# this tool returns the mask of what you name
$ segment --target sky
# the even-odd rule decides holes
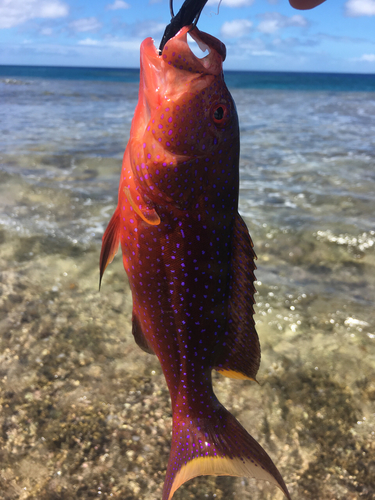
[[[287,0],[222,0],[219,7],[219,0],[209,0],[198,22],[198,27],[223,41],[227,47],[226,69],[283,71],[341,72],[348,73],[375,73],[375,0],[329,0],[312,10],[300,11],[293,9]],[[151,36],[158,47],[165,28],[170,21],[169,2],[165,0],[0,0],[0,64],[108,67],[139,67],[139,47],[144,38]],[[174,3],[175,11],[179,10],[182,0]]]

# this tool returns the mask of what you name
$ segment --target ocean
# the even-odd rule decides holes
[[[306,90],[315,91],[326,91],[375,92],[375,74],[351,74],[329,73],[311,73],[256,71],[243,71],[225,70],[226,84],[231,88],[250,89]],[[0,78],[37,78],[59,80],[134,83],[139,84],[139,69],[131,68],[106,68],[74,67],[26,66],[0,66]]]
[[[157,360],[135,346],[131,332],[131,297],[119,254],[106,271],[100,294],[98,264],[102,234],[115,207],[121,164],[138,95],[139,70],[128,69],[24,67],[0,66],[0,398],[2,409],[0,416],[0,490],[5,499],[35,499],[108,498],[159,500],[169,451],[171,416],[167,389]],[[226,71],[226,80],[238,108],[241,137],[240,212],[249,227],[257,254],[256,321],[263,352],[258,385],[214,375],[215,393],[270,454],[286,481],[292,497],[307,500],[373,499],[375,495],[375,93],[375,75],[368,75]],[[266,483],[239,478],[205,477],[191,480],[175,493],[174,499],[281,500],[282,494]]]

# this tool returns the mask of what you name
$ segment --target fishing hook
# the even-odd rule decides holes
[[[171,22],[166,28],[159,47],[159,54],[161,54],[164,47],[168,40],[175,36],[183,27],[188,26],[193,24],[193,28],[195,28],[200,16],[203,9],[208,0],[185,0],[180,9],[176,15],[174,15],[173,8],[173,0],[170,0],[170,9],[172,16]]]

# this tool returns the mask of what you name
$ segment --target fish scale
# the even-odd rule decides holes
[[[172,442],[162,500],[170,500],[177,488],[187,480],[202,474],[248,476],[273,482],[290,498],[282,477],[265,451],[218,401],[212,389],[212,369],[232,378],[255,380],[260,361],[260,347],[253,317],[255,255],[248,231],[238,212],[239,176],[239,129],[236,107],[224,81],[222,70],[225,48],[220,41],[194,28],[190,33],[201,46],[209,48],[209,55],[201,60],[193,55],[187,43],[188,26],[166,43],[162,56],[156,50],[151,39],[146,39],[141,46],[141,69],[139,99],[132,124],[129,143],[125,151],[119,189],[118,205],[104,235],[100,263],[101,277],[120,245],[133,299],[133,335],[138,345],[147,352],[157,354],[170,392],[173,418]]]

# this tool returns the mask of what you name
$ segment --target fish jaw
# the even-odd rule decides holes
[[[158,108],[166,100],[179,101],[181,97],[187,90],[192,93],[197,92],[209,86],[215,76],[220,75],[222,71],[222,66],[226,53],[225,45],[214,37],[200,31],[196,28],[185,27],[166,43],[162,54],[156,49],[153,39],[149,37],[142,42],[141,49],[140,65],[141,67],[139,101],[138,106],[143,117],[143,127],[147,124],[151,116],[151,110]],[[200,59],[193,54],[187,42],[188,33],[198,44],[203,51],[207,49],[209,53],[204,58]],[[140,122],[138,129],[142,128]]]

